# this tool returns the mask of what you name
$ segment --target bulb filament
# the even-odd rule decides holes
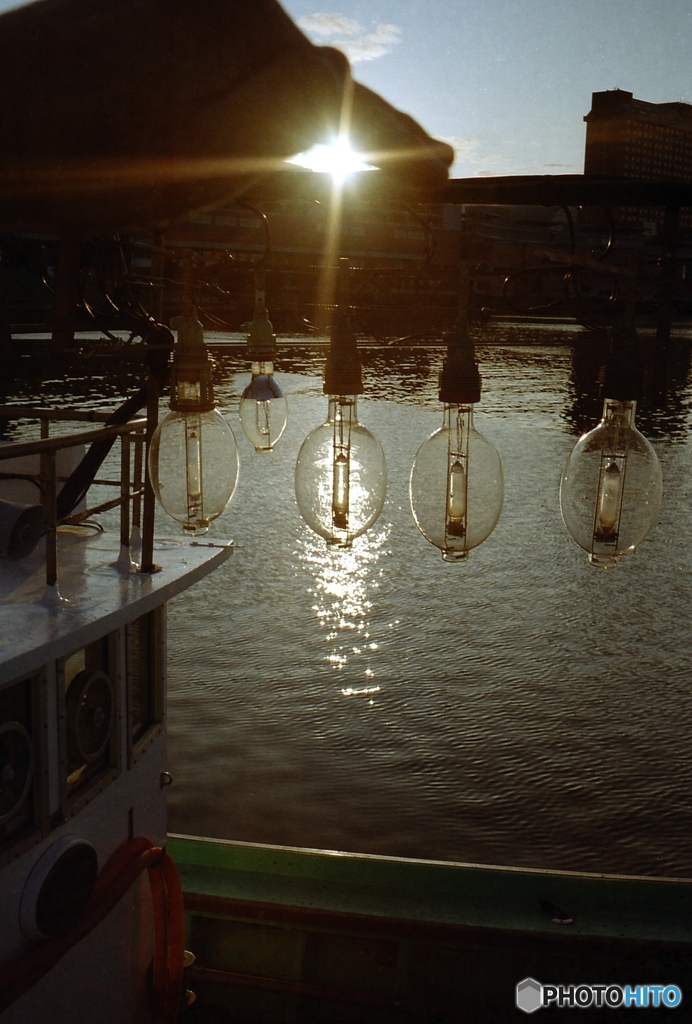
[[[341,529],[348,529],[349,499],[349,462],[347,457],[343,452],[339,452],[334,460],[333,485],[333,501],[332,506],[334,526]]]
[[[256,425],[258,433],[262,436],[268,438],[270,437],[271,417],[270,404],[270,400],[256,401]]]
[[[350,498],[350,440],[352,405],[348,400],[336,402],[334,426],[333,461],[332,518],[332,523],[335,530],[348,532],[349,524]],[[340,541],[347,541],[347,537],[340,536],[334,539]]]
[[[449,425],[449,435],[447,455],[447,489],[445,513],[445,547],[442,552],[445,559],[456,561],[466,557],[467,518],[468,508],[468,475],[469,441],[472,419],[472,406],[446,406],[446,415]]]
[[[597,553],[593,545],[604,544],[609,550],[618,545],[627,458],[627,452],[622,453],[603,452],[598,492],[596,501],[595,518],[592,548],[592,554]]]
[[[450,467],[448,477],[448,491],[446,532],[449,536],[458,537],[465,537],[465,527],[467,496],[467,475],[461,457],[456,457]]]
[[[201,423],[199,414],[188,414],[185,419],[186,468],[188,511],[188,522],[192,527],[203,519],[202,487]]]
[[[604,534],[610,534],[614,530],[619,515],[622,474],[617,462],[611,461],[604,470],[598,512],[599,524]]]

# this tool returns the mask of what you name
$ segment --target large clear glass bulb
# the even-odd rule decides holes
[[[484,541],[494,529],[501,514],[504,491],[502,467],[499,455],[493,444],[475,429],[473,421],[473,404],[445,404],[443,426],[433,433],[419,448],[412,467],[409,488],[411,510],[418,529],[430,542],[441,550],[444,561],[457,562],[466,558],[469,550]]]
[[[330,544],[350,548],[353,539],[367,530],[379,516],[385,501],[387,479],[384,453],[378,440],[357,419],[357,397],[329,395],[328,420],[309,434],[301,446],[296,465],[295,478],[295,494],[302,516],[310,527]]]
[[[561,479],[560,502],[563,520],[569,532],[581,547],[588,552],[590,563],[605,568],[614,567],[623,554],[632,550],[645,538],[656,521],[661,502],[662,484],[660,465],[653,447],[634,425],[636,402],[605,399],[602,419],[595,428],[581,437],[568,459]]]
[[[208,411],[171,411],[159,424],[152,438],[148,460],[150,478],[157,498],[168,515],[182,524],[186,533],[198,535],[207,532],[210,522],[222,513],[231,499],[237,482],[239,466],[238,451],[234,435],[228,423],[216,408]]]
[[[283,434],[288,419],[288,404],[280,388],[273,375],[274,370],[272,361],[253,361],[251,382],[244,390],[240,401],[239,412],[241,423],[245,434],[254,446],[257,452],[270,452]]]

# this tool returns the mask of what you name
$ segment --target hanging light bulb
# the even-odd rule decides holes
[[[255,274],[255,309],[253,321],[243,325],[243,330],[248,332],[247,354],[251,361],[251,381],[242,394],[239,409],[240,420],[245,434],[258,452],[270,452],[283,434],[287,423],[288,411],[287,401],[274,377],[273,357],[275,353],[276,337],[266,309],[265,274],[258,270]]]
[[[499,454],[491,442],[475,429],[473,418],[474,403],[480,399],[480,377],[473,356],[473,345],[466,334],[446,333],[443,337],[448,349],[440,380],[440,400],[444,403],[443,424],[419,447],[411,471],[409,490],[411,508],[415,523],[425,538],[441,550],[444,561],[456,562],[466,559],[468,551],[485,540],[495,528],[501,513],[504,493],[502,468]]]
[[[230,426],[215,407],[212,380],[212,363],[204,339],[202,325],[193,306],[188,306],[189,314],[171,319],[171,326],[179,333],[172,360],[170,412],[159,424],[152,438],[148,460],[150,478],[157,498],[168,515],[182,524],[186,533],[199,535],[207,532],[210,522],[224,511],[232,496],[237,482],[239,463],[236,441]]]
[[[308,435],[301,447],[296,465],[295,482],[296,497],[302,516],[310,527],[330,544],[350,548],[353,539],[363,533],[375,522],[383,507],[386,494],[386,468],[383,450],[378,440],[357,419],[357,395],[329,394],[327,421]]]
[[[444,561],[457,562],[467,559],[468,551],[484,541],[494,529],[501,514],[504,490],[501,461],[496,448],[474,427],[473,410],[481,395],[481,381],[467,324],[468,284],[469,264],[464,262],[460,268],[459,305],[456,331],[443,334],[447,352],[440,378],[439,399],[444,403],[443,424],[419,447],[410,474],[409,495],[413,518],[420,532],[441,551]]]
[[[614,568],[622,555],[632,550],[643,541],[656,521],[661,502],[662,486],[660,465],[653,447],[634,425],[636,406],[635,396],[641,392],[641,374],[630,366],[615,363],[603,368],[602,390],[605,396],[602,419],[595,428],[581,437],[568,459],[561,479],[560,500],[562,516],[567,529],[580,546],[589,553],[589,562],[603,568]]]
[[[302,444],[296,464],[295,491],[300,511],[307,524],[330,544],[346,548],[375,522],[383,507],[386,494],[386,466],[383,450],[378,440],[359,422],[357,414],[357,396],[363,392],[361,367],[348,304],[348,259],[339,259],[339,304],[331,335],[330,350],[325,368],[324,393],[328,395],[328,412],[326,422],[311,432]]]

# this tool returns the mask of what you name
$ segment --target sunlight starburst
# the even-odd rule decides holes
[[[307,168],[313,171],[331,174],[335,180],[342,181],[350,174],[363,171],[376,170],[374,166],[365,162],[360,154],[353,151],[345,139],[339,139],[331,145],[317,144],[307,151],[290,158],[287,162]]]

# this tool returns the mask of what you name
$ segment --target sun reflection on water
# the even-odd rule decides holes
[[[371,639],[371,613],[376,597],[375,592],[381,585],[382,570],[380,560],[387,555],[390,527],[385,526],[370,531],[356,540],[350,549],[328,548],[317,535],[307,534],[302,538],[301,562],[314,578],[308,592],[314,600],[311,607],[323,636],[325,653],[324,660],[333,670],[341,675],[348,673],[349,677],[372,679],[376,673],[372,659],[380,644]],[[350,685],[339,689],[342,695],[348,697],[363,694],[376,694],[381,687]]]

